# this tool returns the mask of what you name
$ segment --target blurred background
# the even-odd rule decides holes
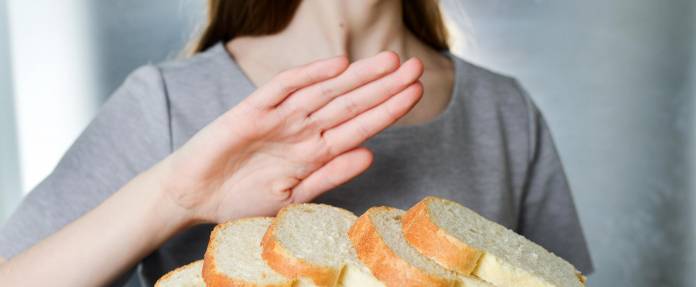
[[[597,271],[590,276],[589,286],[693,286],[696,281],[696,180],[696,15],[696,0],[588,0],[584,1],[550,0],[441,0],[456,38],[454,53],[468,60],[519,79],[530,93],[547,118],[564,162]],[[204,15],[205,0],[98,1],[76,0],[0,0],[0,222],[6,218],[24,195],[49,173],[65,151],[98,110],[99,106],[133,69],[144,64],[176,59],[197,30]],[[132,279],[129,286],[139,286]]]

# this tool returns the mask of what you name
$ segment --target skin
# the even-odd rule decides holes
[[[349,1],[341,1],[305,0],[287,29],[277,35],[253,38],[240,38],[227,43],[227,47],[258,89],[237,105],[206,126],[178,150],[135,178],[94,209],[49,237],[0,266],[0,286],[102,286],[127,270],[175,234],[199,223],[219,223],[242,217],[274,215],[280,208],[295,202],[306,202],[360,174],[368,168],[372,160],[370,151],[360,146],[363,142],[392,124],[418,124],[436,117],[448,103],[452,76],[451,62],[416,40],[401,23],[400,1]],[[260,57],[268,47],[287,47],[281,51],[266,52],[267,58]],[[418,104],[426,88],[428,96]]]
[[[346,54],[351,61],[370,57],[381,51],[389,50],[395,52],[404,60],[414,57],[422,61],[425,69],[421,80],[425,91],[423,99],[405,116],[398,121],[395,125],[417,125],[433,120],[444,110],[450,100],[453,83],[453,64],[449,59],[420,41],[403,26],[401,0],[373,0],[345,1],[303,0],[289,26],[282,33],[260,37],[242,37],[233,40],[226,45],[247,75],[258,86],[264,84],[275,74],[288,68],[319,59]]]

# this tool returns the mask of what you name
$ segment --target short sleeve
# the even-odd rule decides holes
[[[98,114],[68,150],[52,173],[27,195],[7,221],[0,226],[0,256],[9,259],[40,241],[95,207],[135,176],[163,158],[171,152],[171,138],[169,130],[168,104],[164,90],[162,78],[158,68],[147,66],[134,71],[122,85],[107,101]]]
[[[567,179],[549,129],[542,115],[531,100],[527,97],[530,118],[530,140],[529,163],[523,194],[522,213],[520,217],[519,230],[521,234],[570,262],[583,273],[588,274],[594,270],[587,244],[580,223]]]

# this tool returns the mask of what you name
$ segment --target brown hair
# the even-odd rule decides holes
[[[193,53],[202,52],[220,42],[228,42],[236,37],[245,36],[257,36],[273,34],[281,32],[290,22],[302,0],[208,0],[208,18],[207,23],[199,39],[194,44]],[[439,51],[449,49],[447,30],[437,0],[402,0],[403,20],[406,27],[419,39],[426,44]]]

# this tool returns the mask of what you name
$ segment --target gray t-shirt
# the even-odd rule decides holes
[[[592,272],[592,264],[564,172],[546,123],[537,109],[515,80],[472,65],[448,53],[455,65],[455,81],[451,100],[445,111],[433,121],[420,125],[391,127],[368,141],[365,145],[374,152],[374,162],[366,172],[344,185],[321,196],[317,201],[343,207],[359,214],[371,206],[384,205],[406,208],[429,194],[454,200],[516,231],[568,260],[585,273]],[[136,175],[159,161],[183,144],[200,129],[240,101],[255,89],[222,45],[218,45],[188,59],[137,69],[108,100],[101,111],[64,156],[54,171],[30,193],[0,230],[0,257],[11,258],[95,207]],[[143,260],[138,269],[142,281],[150,285],[161,275],[177,266],[202,258],[211,227],[203,224],[177,235]]]

